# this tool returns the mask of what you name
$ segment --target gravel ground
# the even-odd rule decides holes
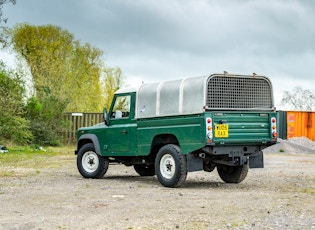
[[[297,137],[286,140],[285,140],[278,138],[279,143],[268,148],[264,150],[264,153],[277,153],[281,152],[286,153],[298,153],[296,154],[303,153],[315,153],[315,142],[305,137]]]
[[[202,172],[189,173],[185,184],[180,188],[173,189],[164,187],[159,184],[156,177],[139,177],[132,168],[121,165],[111,165],[103,180],[82,179],[76,168],[75,157],[71,152],[68,157],[56,157],[55,161],[60,161],[60,167],[41,170],[37,173],[31,173],[27,176],[5,177],[0,178],[0,229],[170,229],[315,229],[315,151],[305,153],[305,149],[290,153],[291,143],[296,147],[299,143],[281,140],[278,145],[267,149],[265,156],[265,169],[251,169],[246,179],[241,184],[226,184],[221,181],[216,171],[210,173]],[[284,149],[280,154],[279,149]]]

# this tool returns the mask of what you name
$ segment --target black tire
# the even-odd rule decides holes
[[[154,176],[155,174],[155,168],[153,164],[151,165],[136,164],[135,166],[134,164],[134,168],[137,173],[141,176]]]
[[[216,167],[214,163],[210,162],[206,163],[205,161],[203,164],[203,170],[207,172],[212,172],[215,168]]]
[[[163,186],[168,187],[178,187],[182,185],[185,181],[187,176],[187,167],[186,156],[181,153],[179,146],[171,144],[169,144],[160,148],[157,154],[155,161],[155,168],[157,177],[159,181]]]
[[[246,177],[249,169],[248,164],[246,164],[239,166],[235,166],[219,165],[217,166],[217,170],[220,177],[224,182],[229,183],[239,183],[243,181]]]
[[[89,143],[84,145],[79,149],[77,157],[77,167],[80,173],[83,177],[88,178],[98,179],[103,177],[107,171],[108,169],[109,164],[109,160],[106,158],[97,154],[94,147],[93,143]]]

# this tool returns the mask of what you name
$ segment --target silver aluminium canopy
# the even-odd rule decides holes
[[[210,76],[194,77],[177,80],[167,81],[156,83],[143,84],[137,91],[136,108],[136,119],[156,117],[182,115],[197,114],[202,113],[207,110],[274,110],[273,101],[272,88],[271,83],[267,77],[261,76],[214,74]]]

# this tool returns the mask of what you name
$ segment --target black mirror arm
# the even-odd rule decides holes
[[[106,107],[103,112],[103,114],[105,125],[107,125],[108,127],[109,123],[108,115]]]

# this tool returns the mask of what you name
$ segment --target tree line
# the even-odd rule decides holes
[[[109,108],[114,92],[124,84],[121,68],[106,67],[102,59],[103,51],[87,43],[82,43],[73,36],[69,31],[53,25],[36,26],[25,23],[15,25],[12,29],[5,29],[6,44],[15,53],[19,64],[16,70],[9,70],[3,62],[0,63],[0,83],[1,93],[0,110],[1,114],[0,123],[0,139],[11,140],[20,144],[33,143],[41,145],[58,145],[60,141],[58,133],[70,126],[63,116],[64,112],[98,112],[105,108]]]

